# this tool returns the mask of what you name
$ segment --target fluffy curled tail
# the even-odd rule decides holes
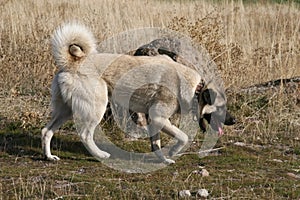
[[[76,66],[82,62],[89,54],[97,52],[96,47],[96,41],[92,33],[84,26],[74,22],[72,23],[68,23],[63,25],[56,29],[52,38],[51,44],[52,42],[53,55],[56,63],[61,69],[70,70],[76,70]]]

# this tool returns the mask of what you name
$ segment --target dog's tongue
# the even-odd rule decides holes
[[[221,126],[219,126],[218,129],[219,136],[221,136],[225,133],[224,132]]]

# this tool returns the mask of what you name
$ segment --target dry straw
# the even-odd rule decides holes
[[[37,1],[31,0],[25,1],[9,0],[0,2],[0,62],[1,66],[0,73],[1,116],[5,118],[29,118],[37,115],[28,113],[38,109],[40,117],[48,112],[48,99],[50,99],[50,86],[53,76],[57,69],[53,61],[49,41],[54,29],[63,22],[78,20],[90,26],[99,42],[113,35],[133,28],[150,27],[162,27],[172,29],[190,36],[195,42],[201,45],[206,49],[217,64],[224,81],[226,87],[238,89],[269,80],[300,75],[300,12],[296,5],[292,3],[286,5],[272,4],[244,4],[240,2],[226,1],[216,4],[203,1],[135,1],[111,0],[98,1],[94,0],[86,1]],[[278,105],[282,114],[280,119],[286,117],[285,107],[279,107],[286,104],[283,97],[279,95],[274,102],[270,104],[274,112],[278,111]],[[39,99],[35,109],[32,108],[30,96]],[[22,105],[17,110],[15,105]],[[23,113],[21,117],[19,113]]]

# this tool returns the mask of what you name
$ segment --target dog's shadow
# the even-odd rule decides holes
[[[17,121],[12,122],[7,122],[5,126],[2,125],[0,131],[0,155],[7,154],[16,157],[24,157],[28,158],[32,160],[45,160],[45,157],[43,155],[41,141],[41,128],[39,127],[25,129],[20,126],[21,122]],[[75,133],[71,134],[67,134],[62,132],[54,135],[51,144],[51,148],[54,154],[58,156],[62,159],[79,160],[86,160],[94,162],[97,162],[86,149],[80,140],[79,136]],[[127,152],[109,142],[101,142],[97,144],[99,148],[110,153],[111,155],[111,161],[117,160],[130,161],[130,162],[134,160],[139,161],[146,163],[151,163],[158,164],[162,162],[153,154],[138,154]]]
[[[21,122],[17,121],[12,122],[3,122],[0,131],[0,154],[6,154],[11,155],[17,157],[28,157],[34,160],[43,160],[45,159],[42,152],[41,137],[41,128],[37,127],[25,129],[20,126]],[[57,153],[59,157],[64,158],[69,158],[74,159],[78,153],[79,157],[90,157],[90,155],[84,146],[80,141],[76,134],[68,135],[60,134],[56,134],[53,138],[51,143],[51,147],[55,155]]]

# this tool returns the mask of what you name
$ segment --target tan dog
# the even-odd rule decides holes
[[[197,115],[204,113],[203,115],[197,116],[200,127],[204,133],[208,129],[205,121],[210,125],[212,129],[219,132],[219,136],[223,134],[223,130],[221,128],[221,122],[228,126],[232,125],[236,123],[235,118],[227,111],[226,106],[226,98],[220,86],[217,85],[216,82],[211,81],[208,83],[206,83],[205,88],[202,88],[201,94],[197,97],[198,99],[199,110],[194,113]],[[134,52],[133,56],[149,56],[166,55],[176,62],[177,62],[197,71],[197,67],[193,64],[180,55],[183,50],[184,52],[184,45],[181,40],[173,38],[164,37],[162,38],[153,40],[153,41],[140,47]],[[137,116],[133,115],[137,124],[144,126],[147,122],[145,115],[137,112]],[[200,56],[193,61],[204,62]],[[204,75],[204,69],[201,73],[201,75]],[[206,66],[207,68],[210,66]]]

